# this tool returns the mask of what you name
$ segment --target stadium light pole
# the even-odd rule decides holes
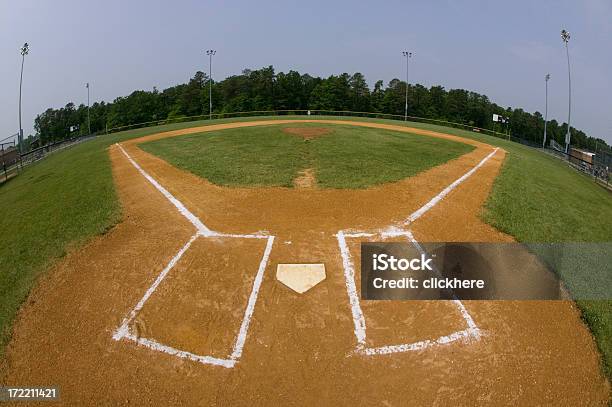
[[[408,100],[409,68],[409,60],[412,56],[412,52],[404,51],[402,53],[406,58],[406,80],[405,101],[405,121],[407,121],[408,111]]]
[[[90,118],[90,87],[89,82],[86,83],[87,93],[87,110],[88,130],[88,135],[91,135]]]
[[[548,101],[548,82],[551,76],[550,74],[546,74],[545,77],[545,113],[544,132],[543,143],[542,147],[545,148],[547,136],[547,121]]]
[[[21,47],[20,52],[22,56],[21,72],[20,76],[19,97],[19,134],[18,138],[19,148],[20,153],[23,153],[23,140],[22,117],[22,107],[21,109],[22,101],[22,92],[23,70],[25,57],[29,52],[29,45],[27,42]]]
[[[211,49],[212,50],[207,50],[206,53],[209,57],[209,119],[212,120],[212,56],[216,54],[216,51]]]
[[[561,36],[566,48],[567,61],[568,69],[568,124],[566,136],[565,140],[566,144],[566,154],[569,154],[569,148],[571,141],[571,121],[570,123],[571,117],[571,79],[570,64],[569,49],[568,44],[570,37],[570,33],[564,29],[561,32]]]

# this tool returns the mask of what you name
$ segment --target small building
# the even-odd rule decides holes
[[[13,146],[8,147],[10,148],[4,149],[0,149],[0,167],[9,167],[13,165],[18,162],[19,158],[19,154],[18,149]]]
[[[576,148],[570,148],[570,155],[569,160],[573,163],[586,169],[592,168],[594,160],[595,154],[591,152],[583,150]]]

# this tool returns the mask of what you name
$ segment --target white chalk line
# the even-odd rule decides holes
[[[237,361],[230,359],[226,359],[209,356],[204,356],[193,354],[193,353],[177,349],[160,343],[154,340],[135,336],[130,333],[125,336],[125,338],[133,341],[140,345],[159,352],[167,353],[167,354],[187,359],[204,364],[210,364],[230,368],[234,367]]]
[[[336,235],[343,263],[345,282],[353,319],[354,331],[357,342],[355,352],[366,355],[377,355],[422,350],[433,346],[446,345],[462,339],[472,338],[480,339],[480,331],[473,319],[461,301],[455,297],[452,301],[457,307],[468,328],[432,340],[430,339],[412,343],[396,345],[389,345],[378,347],[366,347],[366,323],[356,286],[354,266],[348,246],[345,238],[358,238],[379,236],[383,239],[395,237],[406,237],[420,253],[426,253],[410,230],[403,228],[407,225],[414,222],[436,205],[458,186],[467,179],[478,169],[484,165],[499,149],[495,149],[485,157],[476,165],[444,189],[429,201],[410,215],[403,224],[404,227],[391,226],[383,230],[374,232],[358,231],[353,230],[347,231],[340,230]]]
[[[120,326],[113,335],[113,339],[118,340],[129,335],[129,325],[143,307],[146,302],[155,291],[159,285],[164,279],[169,272],[176,264],[191,245],[198,237],[199,235],[195,233],[170,261],[147,290],[141,299],[128,314],[123,320]]]
[[[354,324],[354,332],[357,340],[358,346],[362,347],[365,346],[366,334],[366,328],[365,319],[360,304],[355,281],[354,269],[350,253],[343,232],[339,231],[336,236],[338,241],[343,263],[345,281]]]
[[[139,164],[125,151],[121,145],[117,144],[118,147],[135,168],[158,190],[178,209],[179,213],[191,222],[195,226],[199,233],[205,236],[209,236],[215,234],[202,223],[198,217],[191,212],[177,199],[151,176],[141,168]]]
[[[458,299],[453,290],[453,303],[456,305],[467,324],[469,329],[476,337],[479,336],[479,330],[476,325],[471,316],[464,306],[462,302]],[[410,241],[413,245],[418,250],[420,254],[427,254],[425,250],[415,238],[411,231],[407,231],[407,236]],[[437,275],[441,277],[441,274],[434,265],[433,267],[434,271]]]
[[[493,151],[484,158],[474,167],[467,172],[448,186],[428,202],[411,214],[404,223],[405,226],[415,221],[441,201],[445,197],[453,190],[459,185],[471,176],[474,172],[488,161],[498,150],[496,147]]]
[[[451,300],[457,307],[462,317],[467,325],[466,329],[454,332],[450,334],[441,336],[433,340],[426,340],[410,343],[395,345],[389,345],[377,347],[366,347],[366,340],[367,337],[366,332],[367,327],[356,286],[354,266],[346,240],[343,232],[339,231],[336,235],[343,261],[345,282],[350,303],[354,326],[354,331],[357,342],[355,352],[366,355],[382,355],[387,354],[421,350],[434,346],[446,345],[462,339],[471,338],[477,339],[481,336],[479,330],[469,313],[460,300],[456,299]],[[396,232],[390,237],[405,236],[420,252],[424,252],[410,231],[402,233]],[[388,237],[381,234],[381,238]]]
[[[129,312],[113,335],[114,340],[128,339],[142,346],[161,352],[205,364],[210,364],[230,368],[234,367],[241,356],[248,333],[250,322],[254,312],[257,299],[274,240],[274,236],[270,236],[265,232],[260,232],[253,234],[231,234],[212,231],[203,224],[200,219],[186,208],[183,203],[176,198],[143,169],[139,165],[120,145],[116,144],[133,166],[157,189],[177,208],[179,212],[195,226],[196,232],[169,262],[133,309]],[[226,359],[203,355],[198,355],[163,344],[151,339],[136,336],[131,333],[129,325],[141,310],[149,298],[155,291],[171,270],[198,237],[211,238],[233,238],[256,239],[268,239],[253,285],[247,304],[242,322],[233,347],[231,355]]]
[[[248,302],[238,336],[237,337],[232,353],[230,357],[233,360],[238,360],[241,356],[246,339],[252,315],[253,315],[255,306],[265,270],[274,241],[274,237],[272,236],[268,238],[265,250],[260,263],[258,271],[254,280],[253,287]]]

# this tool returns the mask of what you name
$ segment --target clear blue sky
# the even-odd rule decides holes
[[[559,32],[565,26],[571,33],[570,51],[572,59],[573,102],[572,125],[612,142],[612,6],[611,0],[415,1],[253,1],[116,1],[21,0],[0,2],[0,139],[18,130],[18,86],[20,62],[19,47],[27,40],[31,45],[24,72],[23,105],[25,135],[31,133],[34,117],[48,107],[60,107],[71,101],[77,104],[86,102],[85,82],[91,82],[92,101],[108,101],[137,89],[163,88],[186,81],[197,70],[206,70],[207,62],[203,50],[213,48],[218,51],[214,61],[213,77],[220,78],[239,73],[244,68],[258,68],[272,64],[278,72],[293,69],[321,76],[346,72],[362,72],[370,84],[381,78],[386,83],[395,77],[403,78],[404,64],[401,50],[413,50],[410,81],[429,86],[439,84],[449,88],[463,88],[483,93],[502,106],[522,107],[531,112],[544,110],[544,74],[550,72],[549,117],[567,121],[567,73],[565,53]]]

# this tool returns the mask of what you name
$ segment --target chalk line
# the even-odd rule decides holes
[[[336,235],[343,263],[345,281],[354,325],[354,333],[357,341],[356,352],[367,355],[376,355],[421,350],[429,347],[449,344],[464,338],[470,338],[479,339],[480,331],[473,319],[461,301],[454,296],[453,301],[467,325],[466,329],[442,336],[433,340],[425,340],[406,344],[371,347],[366,347],[366,323],[356,286],[354,266],[348,246],[345,238],[358,238],[371,237],[379,235],[382,239],[405,236],[421,253],[426,253],[409,229],[404,227],[417,220],[436,205],[458,186],[472,175],[477,170],[485,164],[499,150],[496,148],[471,169],[445,188],[425,204],[414,212],[402,223],[403,227],[391,226],[383,230],[375,232],[359,231],[338,231]]]
[[[455,188],[471,176],[474,172],[488,161],[498,150],[496,147],[493,151],[484,158],[475,166],[463,175],[448,186],[428,202],[411,214],[404,223],[405,226],[415,221],[432,208],[451,192]]]
[[[260,263],[258,271],[253,284],[253,288],[250,295],[243,319],[230,359],[237,360],[242,354],[243,349],[251,319],[252,317],[265,270],[274,241],[274,237],[270,236],[267,241],[266,247]]]
[[[365,346],[366,334],[366,328],[365,319],[360,304],[355,281],[354,270],[349,250],[343,232],[339,231],[336,236],[337,238],[343,262],[345,282],[350,302],[354,326],[354,332],[359,346]]]
[[[215,234],[201,222],[199,218],[190,211],[177,199],[151,176],[145,171],[141,167],[124,149],[120,144],[117,144],[118,147],[135,168],[158,190],[176,207],[181,215],[182,215],[194,225],[200,234],[204,236],[211,236]]]
[[[451,334],[441,336],[436,339],[429,339],[416,342],[396,345],[388,345],[377,347],[366,347],[367,328],[356,287],[354,266],[343,231],[339,231],[336,235],[343,261],[344,275],[352,313],[354,326],[354,331],[357,342],[355,352],[360,354],[369,355],[381,355],[421,350],[434,346],[440,346],[450,344],[461,339],[473,338],[477,340],[480,336],[480,332],[469,313],[460,300],[456,299],[452,300],[457,307],[467,326],[466,329],[450,333]],[[395,230],[389,237],[405,236],[421,253],[425,253],[420,245],[409,230],[402,232]],[[358,238],[361,234],[357,233]],[[382,238],[386,237],[381,234]]]
[[[176,264],[191,245],[198,237],[199,235],[195,233],[170,261],[158,276],[152,285],[150,286],[141,299],[125,318],[120,326],[113,335],[113,339],[118,340],[129,335],[129,325],[144,305],[149,298],[155,291],[159,285],[164,279],[169,272]]]
[[[134,167],[158,190],[173,204],[182,215],[194,225],[197,231],[169,262],[133,309],[129,312],[113,335],[114,340],[127,339],[154,350],[205,364],[210,364],[230,368],[234,367],[240,357],[241,357],[246,340],[250,323],[254,312],[257,299],[274,240],[274,236],[270,236],[267,232],[259,232],[252,234],[236,234],[215,232],[206,227],[197,216],[187,209],[181,201],[176,198],[143,169],[124,149],[121,145],[117,144],[119,148]],[[178,262],[186,251],[190,248],[193,242],[199,237],[208,238],[233,238],[256,239],[268,239],[253,285],[237,337],[230,356],[226,359],[199,355],[163,344],[151,339],[136,336],[130,332],[129,325],[141,310],[148,299],[155,291],[170,271]]]
[[[210,364],[230,368],[234,367],[237,361],[230,359],[217,358],[210,356],[202,356],[194,354],[190,352],[180,350],[160,343],[154,340],[135,336],[132,334],[127,334],[125,338],[133,341],[142,346],[144,346],[153,350],[169,354],[181,358],[190,359],[190,360],[204,364]]]

